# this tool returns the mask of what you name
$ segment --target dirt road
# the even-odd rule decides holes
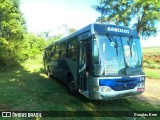
[[[148,79],[147,77],[145,84],[145,92],[142,94],[137,96],[138,99],[144,101],[148,102],[154,105],[160,105],[160,80]]]

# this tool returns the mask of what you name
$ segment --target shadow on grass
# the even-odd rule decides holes
[[[64,84],[63,84],[54,78],[48,78],[44,73],[44,72],[43,68],[39,68],[38,72],[37,70],[33,72],[25,70],[25,68],[21,67],[18,68],[18,69],[10,71],[0,73],[0,89],[1,93],[0,106],[0,110],[3,111],[36,111],[144,111],[149,110],[153,111],[160,110],[160,107],[153,106],[144,102],[136,100],[134,97],[129,98],[125,98],[109,101],[93,101],[86,98],[81,95],[77,96],[71,96],[67,91]]]

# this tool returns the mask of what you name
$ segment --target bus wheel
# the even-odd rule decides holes
[[[72,76],[70,76],[66,79],[68,80],[67,84],[67,88],[68,88],[70,94],[73,95],[77,95],[76,84],[75,86],[75,81],[74,81]]]
[[[50,79],[52,77],[49,67],[47,69],[47,75]]]

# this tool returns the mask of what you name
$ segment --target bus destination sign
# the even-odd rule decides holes
[[[120,28],[116,27],[107,27],[107,31],[112,32],[121,33],[126,34],[130,34],[130,33],[129,29]]]

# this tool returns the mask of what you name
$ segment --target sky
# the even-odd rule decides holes
[[[67,24],[70,27],[72,27],[78,30],[79,29],[91,23],[97,22],[96,21],[96,20],[100,15],[99,13],[94,10],[91,6],[94,6],[92,5],[97,4],[97,0],[21,0],[20,8],[23,14],[27,24],[27,28],[29,32],[32,32],[36,34],[44,32],[50,32],[51,35],[53,35],[57,34],[61,32],[60,28],[61,28],[63,24]],[[142,44],[142,46],[160,46],[160,31],[157,37],[152,37],[147,40],[141,42]],[[159,28],[160,30],[160,25]]]
[[[95,22],[98,15],[99,15],[91,6],[95,4],[98,1],[96,0],[21,0],[21,7],[20,5],[21,10],[24,15],[25,19],[27,23],[27,27],[30,32],[34,32],[37,33],[46,31],[50,31],[54,33],[56,33],[58,28],[62,26],[63,24],[67,24],[69,27],[73,27],[74,28],[79,29],[91,23],[93,23]]]

